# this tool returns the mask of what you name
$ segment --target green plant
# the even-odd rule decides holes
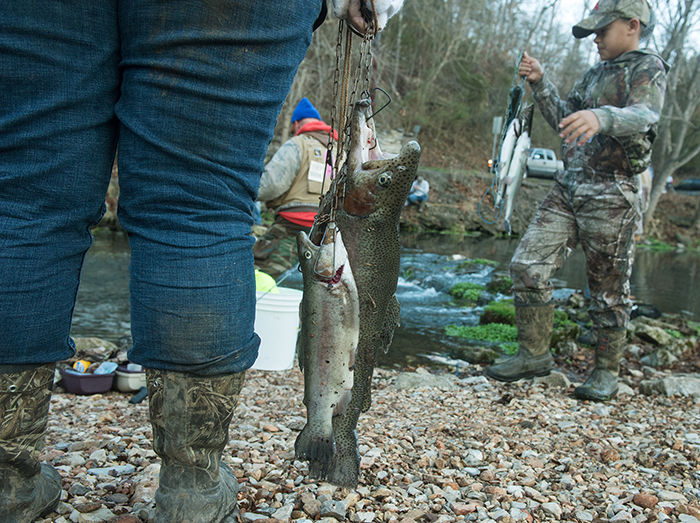
[[[566,312],[558,309],[554,310],[553,328],[557,329],[558,328],[567,328],[571,326],[575,323],[571,320]]]
[[[668,328],[664,330],[674,338],[677,339],[682,339],[683,337],[683,335],[677,330]]]
[[[474,265],[498,266],[499,262],[492,260],[484,258],[475,258],[469,259],[463,261],[457,265],[457,269],[464,268],[468,268]]]
[[[487,289],[491,292],[504,294],[509,292],[512,287],[512,279],[508,276],[498,276],[491,280],[487,285]]]
[[[696,335],[699,336],[700,336],[700,323],[691,321],[688,321],[688,326],[696,331]]]
[[[447,325],[444,329],[446,335],[479,341],[485,341],[498,344],[506,354],[511,354],[517,352],[517,331],[516,326],[498,323],[492,323],[484,325],[470,326]]]
[[[674,246],[660,240],[654,238],[650,238],[646,242],[639,245],[640,248],[647,249],[656,252],[669,252],[675,250]]]
[[[515,311],[512,298],[508,300],[498,301],[491,302],[486,306],[480,319],[481,324],[497,323],[513,325],[515,324]]]
[[[485,286],[469,282],[461,282],[456,284],[449,290],[449,294],[458,299],[466,300],[470,302],[476,302],[481,295],[485,290]]]
[[[413,279],[415,275],[413,269],[409,267],[404,270],[402,276],[404,280],[409,281]]]

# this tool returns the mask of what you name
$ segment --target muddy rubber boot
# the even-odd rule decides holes
[[[549,348],[553,323],[554,307],[552,303],[541,305],[515,305],[515,311],[519,346],[516,354],[507,358],[488,367],[485,372],[487,376],[502,382],[510,382],[525,378],[548,375],[552,369],[553,361]]]
[[[222,452],[228,441],[228,430],[244,379],[244,372],[212,377],[200,377],[185,373],[146,369],[154,450],[162,460],[158,488],[155,495],[156,507],[155,521],[159,523],[217,523],[228,520],[237,510],[238,483],[231,469],[221,461]]]
[[[38,460],[48,419],[49,406],[53,384],[55,363],[38,366],[0,366],[0,521],[15,522],[29,522],[52,512],[59,502],[62,482],[60,476],[56,470]]]
[[[596,361],[594,370],[584,384],[573,390],[576,398],[598,401],[606,401],[615,396],[618,390],[618,384],[619,364],[625,347],[626,335],[626,328],[619,329],[599,329],[598,334],[598,339],[595,356]]]

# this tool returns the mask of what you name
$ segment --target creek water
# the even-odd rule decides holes
[[[401,277],[396,291],[401,307],[401,326],[396,330],[391,350],[378,358],[381,366],[401,365],[412,360],[438,361],[446,355],[453,340],[443,334],[444,327],[449,324],[476,325],[483,307],[457,307],[447,291],[458,282],[488,283],[496,271],[506,271],[519,239],[475,238],[433,234],[402,234]],[[124,234],[101,232],[86,256],[73,320],[72,335],[77,336],[94,336],[116,342],[130,331],[128,288],[129,246]],[[695,321],[700,321],[700,255],[684,252],[655,252],[638,248],[631,280],[631,289],[636,302],[652,304],[663,312],[682,314]],[[573,292],[585,289],[585,260],[580,248],[574,252],[552,281],[556,297],[562,298]],[[466,273],[457,268],[467,258],[485,258],[499,262],[498,266],[477,266]],[[296,270],[289,270],[282,285],[298,289],[302,287],[301,275]]]

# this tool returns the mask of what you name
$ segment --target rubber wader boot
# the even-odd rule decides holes
[[[485,370],[488,376],[501,382],[510,382],[525,378],[548,375],[552,369],[553,361],[549,348],[553,322],[554,304],[545,304],[543,305],[515,305],[515,312],[519,346],[516,354],[490,366]]]
[[[162,460],[158,488],[155,495],[156,507],[156,523],[218,523],[226,520],[237,511],[238,483],[231,469],[221,461],[222,452],[228,441],[228,430],[244,379],[244,372],[220,376],[200,377],[185,373],[146,369],[154,450]]]
[[[56,470],[38,460],[48,419],[49,406],[53,384],[55,363],[38,366],[0,366],[0,522],[30,522],[53,511],[59,502],[62,483],[61,478]]]
[[[626,328],[619,329],[599,329],[598,334],[598,339],[595,356],[595,368],[584,384],[573,390],[576,398],[598,401],[606,401],[615,396],[618,390],[617,377],[619,373],[619,363],[625,348],[626,334]]]

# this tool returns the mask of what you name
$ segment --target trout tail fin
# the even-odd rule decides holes
[[[336,442],[332,430],[326,431],[313,430],[313,427],[307,423],[295,441],[295,458],[299,460],[307,460],[309,463],[309,468],[310,476],[319,479],[325,479],[332,459],[336,451]]]

